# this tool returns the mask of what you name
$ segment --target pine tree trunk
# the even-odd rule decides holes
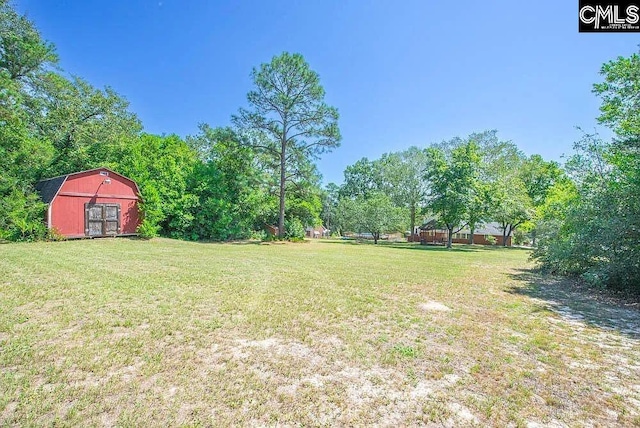
[[[284,224],[285,216],[285,198],[286,164],[286,140],[283,138],[280,156],[280,187],[279,210],[278,237],[284,238],[285,234],[285,228]]]
[[[410,224],[411,230],[410,236],[411,238],[411,242],[415,242],[415,223],[416,213],[416,209],[415,205],[412,205],[410,214],[411,214]]]

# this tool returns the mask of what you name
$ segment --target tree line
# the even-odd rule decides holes
[[[338,112],[324,102],[324,92],[317,75],[299,54],[284,53],[251,72],[255,88],[248,93],[248,108],[242,108],[232,119],[234,127],[215,127],[201,123],[198,134],[184,138],[174,135],[155,135],[144,132],[141,122],[124,98],[109,87],[99,90],[80,77],[68,75],[59,69],[55,46],[43,39],[33,22],[21,15],[5,0],[0,0],[0,240],[33,240],[51,237],[43,222],[46,207],[33,189],[38,180],[103,166],[110,168],[135,180],[141,191],[143,221],[138,230],[143,237],[160,235],[191,240],[224,240],[246,238],[263,230],[266,225],[278,224],[280,238],[300,239],[305,235],[303,225],[319,224],[321,207],[320,175],[312,160],[339,145]]]
[[[299,54],[284,53],[252,70],[253,88],[247,95],[248,106],[231,117],[233,127],[214,127],[202,123],[197,134],[186,137],[148,134],[126,100],[110,87],[96,88],[84,79],[61,72],[54,44],[44,40],[34,24],[11,7],[7,0],[0,0],[0,239],[17,241],[52,238],[43,221],[46,208],[33,189],[38,180],[102,166],[109,167],[135,180],[141,189],[143,221],[138,231],[144,236],[163,236],[193,240],[225,240],[264,236],[264,226],[277,224],[280,238],[299,239],[304,235],[304,226],[323,224],[335,233],[369,232],[376,241],[384,232],[409,230],[411,235],[426,217],[432,217],[450,236],[465,227],[473,230],[490,221],[499,223],[504,237],[513,236],[517,242],[534,245],[533,257],[549,272],[580,277],[594,284],[640,291],[640,57],[636,54],[606,62],[601,69],[603,81],[594,85],[593,91],[602,101],[598,122],[614,132],[611,142],[586,132],[563,165],[537,155],[525,156],[513,142],[501,140],[495,130],[474,133],[423,148],[414,147],[373,160],[364,158],[345,168],[343,184],[321,187],[321,177],[314,162],[319,156],[339,146],[338,110],[326,104],[319,77]]]
[[[447,246],[451,248],[453,235],[464,228],[470,228],[469,244],[473,244],[474,231],[485,223],[496,222],[500,224],[505,239],[520,230],[519,240],[535,239],[538,214],[554,187],[569,179],[559,164],[553,161],[546,161],[539,155],[525,156],[513,142],[500,140],[497,131],[491,130],[472,134],[465,138],[454,138],[425,148],[411,147],[404,151],[385,154],[379,159],[371,160],[364,158],[347,167],[342,186],[329,185],[322,218],[333,230],[346,230],[372,233],[375,242],[382,233],[408,230],[411,236],[426,217],[434,219],[439,229],[448,230]]]
[[[596,133],[582,133],[582,138],[574,144],[574,150],[562,165],[554,161],[547,161],[538,155],[525,156],[512,142],[499,140],[496,130],[474,133],[465,138],[456,138],[424,148],[412,147],[404,151],[386,154],[375,160],[364,158],[346,168],[343,185],[329,184],[325,193],[322,216],[324,223],[336,231],[366,231],[377,240],[381,233],[408,230],[413,233],[415,226],[426,217],[434,217],[439,228],[448,230],[450,248],[452,235],[465,227],[471,230],[470,243],[473,243],[473,229],[487,222],[498,222],[505,238],[513,234],[516,243],[527,243],[534,247],[532,256],[543,270],[556,274],[578,277],[590,284],[640,293],[640,102],[640,53],[627,57],[619,57],[604,64],[600,71],[603,81],[593,85],[592,92],[602,100],[597,123],[608,127],[613,133],[612,141],[605,141]]]

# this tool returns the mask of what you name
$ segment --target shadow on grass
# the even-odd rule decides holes
[[[451,252],[468,252],[491,251],[526,251],[525,249],[517,248],[476,245],[458,244],[454,244],[452,248],[448,249],[443,245],[422,245],[418,243],[379,241],[378,244],[374,244],[372,240],[326,240],[318,239],[317,242],[325,244],[346,245],[351,245],[356,246],[363,245],[374,246],[383,248],[387,248],[422,251]]]
[[[554,312],[569,322],[580,322],[603,329],[616,331],[635,340],[640,340],[640,306],[637,297],[634,299],[617,296],[605,290],[595,289],[582,284],[574,280],[554,277],[531,270],[520,269],[510,276],[522,284],[504,290],[510,293],[531,297],[543,301],[546,308]]]
[[[196,244],[204,244],[209,245],[213,244],[218,245],[236,245],[241,246],[248,245],[246,246],[253,245],[266,245],[274,242],[265,242],[257,240],[237,240],[227,241],[205,240],[198,240],[196,241],[184,241]]]

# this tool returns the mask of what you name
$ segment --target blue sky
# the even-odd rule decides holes
[[[639,34],[580,34],[577,30],[577,1],[464,1],[452,2],[430,1],[231,1],[125,0],[78,1],[16,0],[17,7],[35,21],[45,37],[57,46],[62,68],[99,86],[109,85],[130,101],[132,110],[138,114],[149,133],[194,134],[200,121],[216,126],[229,125],[231,115],[246,104],[251,69],[283,51],[300,52],[320,75],[328,103],[339,109],[343,145],[317,162],[326,182],[342,182],[344,168],[364,156],[373,158],[414,145],[422,146],[485,129],[498,129],[501,138],[512,140],[527,154],[539,153],[548,159],[560,160],[579,136],[575,125],[593,131],[600,101],[590,92],[603,62],[638,51]]]

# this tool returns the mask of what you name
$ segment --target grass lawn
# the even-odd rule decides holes
[[[205,244],[165,240],[100,239],[68,242],[0,245],[0,426],[61,425],[149,426],[304,425],[462,425],[563,426],[640,424],[640,317],[637,310],[593,298],[564,283],[531,274],[527,250],[460,246],[450,250],[410,245],[374,245],[332,241],[292,244]]]

